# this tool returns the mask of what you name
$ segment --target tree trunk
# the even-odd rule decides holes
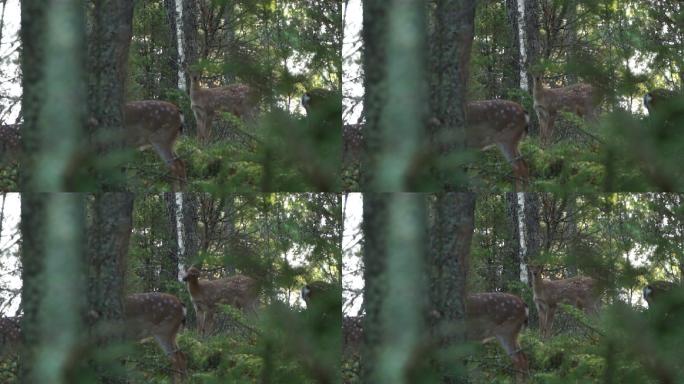
[[[437,195],[434,210],[435,219],[431,233],[431,250],[429,260],[427,281],[430,287],[430,307],[428,311],[432,336],[441,350],[436,352],[439,357],[449,355],[446,351],[456,345],[465,344],[466,337],[464,320],[465,316],[466,279],[469,262],[469,257],[474,225],[475,195],[471,193],[447,193]],[[435,369],[438,373],[442,383],[456,383],[465,381],[454,373],[454,364],[464,366],[464,361],[457,362],[437,359]],[[454,326],[456,323],[458,331],[444,335],[444,330]]]
[[[27,347],[21,350],[22,354],[19,360],[19,374],[20,382],[26,383],[35,382],[32,377],[33,369],[37,362],[36,346],[40,344],[40,336],[39,311],[46,288],[44,281],[44,256],[47,227],[46,216],[47,211],[45,195],[32,193],[24,193],[21,197],[21,219],[20,223],[22,236],[21,261],[22,265],[22,290],[21,294],[23,313],[21,326],[24,342]],[[26,2],[21,3],[24,7]]]
[[[389,12],[387,20],[389,32],[386,36],[387,66],[383,71],[386,96],[384,105],[380,106],[379,126],[374,127],[379,133],[380,143],[376,143],[381,151],[377,154],[373,179],[368,186],[372,191],[402,191],[410,189],[410,178],[412,173],[413,161],[422,147],[426,106],[426,98],[424,92],[426,79],[424,67],[425,47],[424,39],[425,31],[425,5],[419,2],[395,1]]]
[[[522,53],[520,42],[525,40],[520,38],[519,15],[518,6],[518,0],[506,0],[507,17],[509,26],[509,32],[511,37],[507,47],[507,69],[504,73],[504,77],[503,81],[505,88],[509,89],[518,88],[522,88],[521,80],[523,72],[523,61],[521,57]]]
[[[45,200],[44,221],[47,231],[39,235],[45,238],[44,248],[40,251],[44,260],[43,283],[45,296],[40,300],[38,318],[39,344],[32,344],[36,351],[35,360],[31,362],[32,371],[29,382],[44,383],[69,383],[69,373],[77,370],[73,360],[77,358],[82,340],[82,321],[85,305],[85,291],[84,280],[77,277],[84,275],[83,241],[84,227],[83,194],[50,194],[42,196]]]
[[[523,267],[522,262],[538,259],[541,247],[540,216],[540,193],[525,193],[525,225],[524,225],[526,232],[525,234],[527,250],[526,255],[526,259],[521,261],[521,277],[524,271],[522,269]]]
[[[195,194],[184,194],[185,198],[183,208],[183,216],[184,238],[185,250],[182,256],[179,260],[179,267],[184,273],[185,266],[191,262],[197,260],[200,247],[200,242],[199,235],[197,230],[198,226],[198,200],[199,196]]]
[[[178,223],[176,214],[177,210],[176,201],[176,194],[168,192],[163,194],[167,217],[167,224],[168,230],[166,234],[167,241],[165,243],[165,254],[162,259],[161,264],[160,283],[161,287],[176,285],[179,278],[183,271],[179,267],[179,261],[181,254],[179,245],[182,241],[178,240],[179,231],[177,227]]]
[[[360,181],[362,190],[372,190],[378,176],[375,172],[380,168],[378,155],[383,149],[383,135],[381,123],[381,117],[383,113],[383,109],[387,104],[386,77],[387,67],[386,42],[389,18],[387,13],[389,8],[386,1],[380,0],[366,0],[363,5],[363,24],[362,35],[364,47],[363,54],[364,84],[364,107],[366,122],[364,129],[365,149],[362,153],[361,179]]]
[[[22,51],[21,57],[23,94],[22,99],[24,124],[22,130],[23,153],[29,155],[21,159],[20,183],[22,191],[60,191],[73,188],[73,166],[84,127],[84,116],[82,107],[85,103],[83,70],[84,34],[84,23],[83,8],[78,1],[21,1],[22,21],[21,29]]]
[[[176,0],[164,0],[164,7],[168,24],[169,25],[167,46],[165,51],[167,70],[162,73],[163,75],[161,79],[162,89],[178,89],[185,90],[185,75],[182,66],[178,64],[183,62],[180,53],[181,46],[178,41],[182,41],[182,37],[179,37],[178,24],[178,14],[176,4]]]
[[[361,381],[368,383],[376,382],[376,373],[379,368],[380,350],[383,340],[383,324],[381,314],[382,305],[387,293],[387,286],[384,281],[387,261],[387,230],[389,222],[388,217],[389,206],[387,196],[380,194],[363,194],[363,217],[362,226],[364,234],[363,252],[364,278],[363,304],[365,308],[365,314],[363,327],[364,335],[364,344],[362,349],[361,368]]]
[[[93,217],[88,240],[90,261],[89,284],[88,296],[90,305],[90,313],[95,315],[99,324],[120,324],[122,320],[122,311],[126,262],[132,226],[133,195],[129,193],[106,193],[95,195],[93,203]],[[114,382],[118,379],[112,369],[101,369],[107,365],[118,365],[119,361],[97,361],[101,366],[95,368],[103,382]],[[108,345],[121,339],[122,335],[118,331],[111,334],[98,334],[94,327],[93,334],[99,345]]]
[[[521,257],[522,253],[521,249],[520,234],[518,216],[518,206],[517,193],[511,192],[505,193],[505,202],[507,214],[509,233],[506,242],[506,253],[502,262],[503,270],[503,285],[504,291],[509,284],[521,280],[521,266],[525,264]]]
[[[434,15],[434,31],[430,40],[431,80],[431,116],[435,122],[430,128],[430,137],[432,145],[432,152],[444,156],[466,149],[466,133],[465,106],[469,63],[474,31],[474,23],[476,2],[472,0],[437,0]],[[457,173],[465,173],[464,169],[450,169],[440,165],[434,168],[433,174],[438,190],[454,191],[462,187],[454,184],[453,180],[458,179]]]
[[[519,249],[520,253],[518,258],[520,265],[520,273],[519,277],[521,282],[527,284],[529,279],[527,268],[528,252],[528,236],[529,232],[526,228],[527,221],[526,217],[529,211],[525,208],[526,204],[526,194],[522,192],[516,193],[517,202],[517,206],[516,210],[517,214]]]
[[[132,20],[134,4],[133,0],[93,0],[92,24],[88,52],[90,81],[88,101],[90,101],[89,112],[92,118],[91,135],[101,156],[110,156],[124,147],[123,120],[122,109],[124,102],[126,75],[129,48],[132,34]],[[98,189],[104,191],[119,191],[124,189],[123,180],[123,164],[112,162],[111,168],[99,170],[96,176]]]
[[[199,15],[198,2],[193,0],[176,0],[177,5],[182,1],[182,7],[177,7],[180,17],[179,23],[177,20],[177,33],[179,37],[179,47],[182,45],[181,66],[180,72],[189,68],[189,66],[197,64],[198,60],[198,17]],[[186,73],[179,72],[179,79],[183,79],[186,85],[190,84]],[[180,88],[187,91],[187,86]],[[179,52],[181,51],[180,47]]]

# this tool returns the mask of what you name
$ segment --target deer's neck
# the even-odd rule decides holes
[[[533,276],[532,279],[532,283],[533,293],[536,300],[537,297],[541,298],[545,297],[544,290],[544,283],[542,279],[537,279],[537,278]]]
[[[188,280],[187,284],[189,292],[194,301],[196,298],[201,296],[202,292],[201,288],[199,284],[198,279],[194,279],[192,280]]]

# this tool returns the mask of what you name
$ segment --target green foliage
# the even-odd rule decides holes
[[[15,191],[19,190],[18,185],[18,166],[16,165],[0,164],[0,191]]]

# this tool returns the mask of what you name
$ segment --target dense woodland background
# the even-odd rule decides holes
[[[177,156],[186,163],[188,178],[187,190],[206,191],[292,191],[337,190],[340,156],[340,118],[327,123],[325,133],[321,134],[320,122],[308,120],[300,102],[305,90],[320,88],[331,91],[333,114],[339,116],[341,79],[341,3],[337,1],[245,1],[119,0],[115,1],[90,1],[85,8],[78,2],[22,2],[21,49],[21,83],[23,89],[21,131],[24,156],[12,156],[2,163],[2,190],[72,191],[117,190],[127,189],[140,192],[169,190],[168,169],[152,150],[140,153],[127,148],[116,138],[121,129],[121,107],[123,102],[152,99],[168,101],[178,105],[185,119],[184,132],[176,148]],[[254,121],[244,121],[228,113],[219,113],[214,122],[212,140],[205,147],[196,141],[195,118],[190,108],[188,73],[192,70],[202,73],[202,87],[212,87],[240,83],[250,86],[259,98],[258,115]]]
[[[95,382],[170,382],[170,363],[156,343],[123,342],[115,332],[106,332],[106,325],[116,324],[122,317],[121,302],[123,295],[139,292],[166,292],[178,296],[187,306],[188,321],[179,338],[179,346],[188,358],[189,382],[206,383],[241,382],[280,383],[339,382],[340,324],[333,319],[322,325],[320,318],[305,311],[299,292],[304,284],[316,280],[325,281],[339,287],[341,268],[340,244],[342,229],[340,196],[331,194],[291,194],[229,195],[217,198],[202,194],[186,194],[182,222],[183,249],[179,250],[174,195],[169,193],[156,195],[108,194],[99,195],[65,194],[43,195],[21,194],[22,211],[20,228],[8,231],[20,245],[1,250],[3,274],[22,279],[22,291],[2,289],[5,301],[21,299],[21,308],[17,314],[4,312],[4,316],[20,316],[26,348],[16,351],[4,341],[0,375],[2,382],[90,383]],[[177,279],[191,264],[203,269],[202,279],[213,279],[238,273],[256,278],[262,291],[260,315],[256,321],[229,307],[219,317],[217,331],[205,338],[197,333],[195,315],[185,284]],[[7,268],[17,256],[22,260],[19,269]],[[92,313],[101,314],[93,321]],[[340,308],[338,291],[336,308]]]
[[[498,151],[469,151],[464,147],[465,123],[463,105],[471,100],[506,99],[522,103],[532,119],[529,136],[521,144],[523,157],[530,167],[531,182],[527,190],[561,191],[569,189],[583,191],[676,191],[681,189],[682,137],[674,132],[682,125],[682,100],[662,117],[647,116],[643,107],[643,95],[656,87],[680,92],[684,85],[684,14],[681,0],[632,1],[573,0],[463,1],[439,0],[422,4],[407,4],[387,8],[384,1],[364,1],[362,40],[363,46],[362,72],[356,83],[366,89],[363,98],[356,97],[345,106],[349,109],[363,101],[364,117],[360,124],[355,121],[345,121],[345,133],[352,138],[363,136],[369,149],[360,176],[358,164],[347,169],[345,175],[354,189],[360,179],[363,190],[462,190],[466,188],[484,192],[511,189],[512,180],[510,167]],[[544,148],[539,144],[538,125],[531,93],[533,71],[544,71],[544,87],[557,87],[584,82],[592,85],[603,94],[599,122],[587,124],[573,114],[563,113],[558,119],[551,146]],[[435,117],[445,124],[435,127],[428,122]],[[345,137],[345,143],[356,143]]]
[[[345,325],[357,324],[344,330],[345,342],[363,344],[357,333],[365,332],[365,345],[345,349],[343,371],[346,382],[466,383],[515,383],[515,373],[508,356],[495,340],[485,345],[464,342],[463,334],[450,327],[463,318],[463,301],[466,293],[485,292],[506,292],[518,295],[527,303],[530,313],[530,326],[521,336],[522,349],[529,359],[530,375],[528,383],[677,383],[684,378],[682,369],[681,294],[676,295],[662,307],[647,309],[641,293],[646,284],[658,280],[672,281],[680,294],[684,266],[684,214],[683,197],[678,194],[618,194],[557,196],[550,194],[527,193],[524,198],[524,232],[526,252],[521,254],[518,214],[521,204],[516,194],[495,195],[462,193],[441,195],[394,194],[384,198],[371,194],[364,195],[364,216],[359,235],[365,247],[345,250]],[[545,280],[590,275],[604,288],[603,304],[598,316],[588,316],[571,306],[562,305],[555,320],[552,337],[545,341],[539,336],[538,321],[528,273],[520,274],[531,264],[542,264],[546,267]],[[358,314],[349,309],[353,300],[364,301]],[[364,279],[364,290],[352,289],[354,279]],[[359,258],[363,258],[362,269],[349,269]],[[364,317],[360,323],[348,320],[358,316]]]

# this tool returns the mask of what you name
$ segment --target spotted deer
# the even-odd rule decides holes
[[[570,112],[590,122],[596,120],[600,101],[598,94],[593,86],[585,83],[581,83],[559,88],[544,88],[541,74],[533,74],[533,92],[534,108],[540,123],[540,138],[543,146],[550,144],[556,119],[559,112],[563,111]]]
[[[484,150],[496,145],[512,167],[514,173],[516,190],[521,191],[529,180],[529,172],[528,167],[519,150],[519,144],[528,131],[529,117],[527,113],[520,104],[505,100],[485,100],[481,101],[474,101],[467,103],[466,114],[466,139],[468,147]]]
[[[546,280],[542,278],[543,267],[539,265],[529,265],[532,277],[533,299],[539,315],[539,322],[541,337],[546,338],[550,336],[555,313],[557,309],[558,304],[568,304],[584,311],[588,314],[595,314],[599,309],[601,302],[601,293],[596,280],[590,277],[580,276],[565,279],[555,280]]]
[[[228,305],[248,313],[255,314],[259,304],[259,299],[257,282],[253,278],[242,275],[234,275],[226,278],[214,280],[200,280],[200,270],[194,267],[190,267],[183,278],[187,285],[193,305],[197,315],[199,333],[203,335],[209,335],[212,329],[213,318],[218,309],[220,304]]]
[[[173,383],[180,382],[187,374],[187,364],[185,355],[180,351],[176,338],[181,328],[185,324],[186,310],[181,301],[174,295],[156,292],[134,294],[126,296],[124,303],[125,330],[128,338],[138,340],[153,337],[172,362]]]
[[[529,374],[529,365],[527,357],[523,351],[518,339],[520,333],[528,325],[528,308],[524,301],[516,295],[499,292],[486,292],[484,293],[475,293],[467,295],[465,304],[466,316],[466,336],[469,341],[486,342],[492,339],[496,339],[504,349],[512,361],[518,379],[522,379]],[[363,317],[343,317],[343,328],[344,352],[347,357],[359,356],[359,351],[363,342]]]
[[[485,342],[493,338],[497,339],[512,361],[518,378],[526,377],[529,371],[528,360],[519,343],[518,338],[520,333],[528,323],[528,308],[522,299],[516,295],[500,292],[470,293],[466,299],[466,326],[467,336],[469,340]]]
[[[20,317],[0,317],[0,361],[9,356],[17,355],[20,344],[21,346],[22,338],[20,322]]]
[[[144,100],[126,103],[123,109],[125,133],[125,138],[128,145],[142,150],[151,147],[167,165],[172,174],[174,189],[178,190],[186,182],[186,170],[184,162],[175,155],[173,148],[182,130],[182,116],[177,106],[171,103],[157,100]]]
[[[203,144],[207,144],[210,138],[212,122],[217,112],[227,112],[247,121],[255,119],[257,111],[257,100],[256,93],[249,85],[237,83],[221,87],[211,88],[204,88],[200,86],[201,77],[199,71],[190,71],[190,78],[191,82],[190,91],[191,107],[197,123],[198,137]]]

